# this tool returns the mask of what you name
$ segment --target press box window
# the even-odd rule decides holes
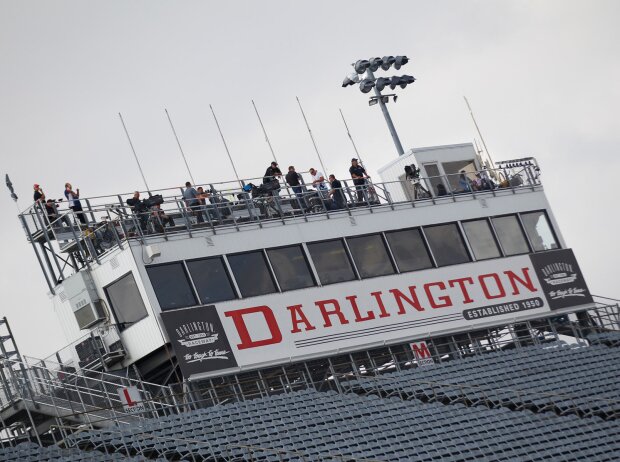
[[[481,260],[500,257],[501,254],[490,226],[486,219],[477,220],[462,222],[462,225],[471,248],[476,259],[477,260]]]
[[[395,269],[389,255],[382,237],[379,233],[374,235],[360,236],[347,238],[346,240],[359,273],[362,278],[368,278],[386,275],[395,273]]]
[[[339,240],[334,240],[307,244],[312,259],[316,268],[320,281],[324,285],[353,280],[357,279],[345,247],[343,241]]]
[[[245,253],[230,255],[227,257],[234,276],[241,293],[242,297],[249,297],[278,292],[264,255],[262,251],[254,251]]]
[[[558,244],[546,215],[544,211],[536,211],[538,212],[521,213],[521,218],[523,225],[535,252],[554,249],[558,249]]]
[[[167,310],[197,305],[197,301],[189,281],[188,276],[182,263],[178,262],[167,264],[146,267],[146,269],[160,306],[162,310]]]
[[[529,253],[529,247],[517,218],[515,215],[505,216],[492,218],[492,222],[501,245],[506,256]]]
[[[203,259],[188,261],[186,263],[198,295],[202,304],[210,304],[222,301],[234,299],[236,295],[231,280],[221,257]]]
[[[445,224],[436,226],[424,227],[424,232],[427,238],[431,251],[434,256],[438,266],[444,266],[469,262],[470,258],[457,224]]]
[[[135,279],[132,273],[128,273],[117,281],[104,288],[109,304],[118,324],[119,332],[129,327],[133,324],[148,316],[148,314],[141,295],[136,284]]]
[[[398,267],[401,272],[405,272],[431,268],[433,265],[427,249],[422,237],[419,229],[409,229],[405,230],[395,231],[386,233],[387,240]]]
[[[268,249],[267,254],[277,280],[282,291],[287,291],[310,287],[315,285],[315,281],[303,250],[301,246],[296,245],[287,247]]]

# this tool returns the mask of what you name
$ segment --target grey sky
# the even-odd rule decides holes
[[[412,60],[403,70],[419,79],[390,109],[405,148],[471,141],[476,136],[461,96],[469,98],[495,160],[533,155],[540,161],[546,191],[567,242],[575,251],[593,293],[619,297],[615,263],[620,254],[617,236],[620,129],[620,36],[617,25],[620,3],[613,1],[404,1],[308,2],[106,1],[0,1],[0,173],[9,172],[24,207],[31,198],[33,182],[40,182],[49,197],[61,197],[66,180],[80,188],[83,196],[128,192],[143,186],[116,113],[123,113],[151,189],[181,185],[188,177],[162,109],[169,109],[197,182],[207,182],[234,178],[207,104],[213,103],[241,177],[261,176],[271,157],[249,100],[255,99],[281,165],[295,164],[302,171],[318,163],[294,98],[299,95],[329,172],[344,177],[353,153],[337,109],[342,108],[367,166],[373,172],[396,155],[378,107],[368,108],[367,99],[355,88],[341,89],[340,84],[354,59],[406,53]],[[23,235],[8,194],[1,193],[0,202],[5,220],[0,232],[3,301],[0,314],[8,316],[23,352],[37,356],[47,355],[63,344],[36,260]]]

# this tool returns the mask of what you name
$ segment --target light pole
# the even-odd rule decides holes
[[[399,156],[404,155],[404,150],[389,112],[386,104],[392,96],[395,103],[397,98],[396,94],[384,95],[381,92],[388,84],[392,90],[398,86],[404,89],[408,85],[414,82],[415,78],[409,75],[375,78],[374,72],[380,68],[386,71],[393,65],[398,70],[410,60],[405,56],[385,56],[381,58],[376,57],[369,60],[359,60],[352,65],[356,73],[345,78],[342,85],[344,87],[359,83],[361,93],[367,93],[372,89],[374,89],[375,96],[370,98],[369,105],[379,104]],[[359,75],[365,74],[365,78],[360,81]]]

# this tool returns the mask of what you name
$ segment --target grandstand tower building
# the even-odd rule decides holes
[[[619,457],[619,305],[592,296],[570,246],[564,240],[544,192],[540,169],[534,158],[511,159],[490,165],[470,143],[412,149],[379,170],[382,181],[356,187],[343,180],[344,208],[335,208],[329,198],[309,187],[297,195],[283,183],[278,194],[244,186],[258,180],[208,184],[205,205],[189,208],[180,189],[145,192],[142,208],[127,205],[128,193],[82,200],[88,227],[82,226],[74,212],[34,204],[18,216],[38,260],[68,346],[37,362],[7,358],[1,370],[3,439],[7,443],[0,457],[76,460],[88,456],[205,460],[462,460],[612,460]]]

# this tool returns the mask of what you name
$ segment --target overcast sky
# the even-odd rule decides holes
[[[10,173],[23,208],[32,200],[32,183],[40,183],[49,197],[62,197],[64,182],[71,181],[85,197],[144,189],[117,114],[123,114],[151,189],[178,186],[188,177],[163,109],[168,108],[197,182],[214,182],[234,177],[208,106],[214,106],[241,177],[261,176],[271,157],[250,102],[255,99],[281,166],[294,164],[302,171],[318,163],[294,97],[300,97],[328,171],[344,177],[353,153],[337,108],[343,109],[355,140],[371,173],[394,158],[396,153],[378,107],[368,107],[367,98],[355,87],[339,87],[353,60],[375,56],[406,54],[412,59],[403,71],[419,79],[389,108],[405,148],[471,142],[476,134],[462,97],[467,95],[494,160],[535,156],[541,165],[545,189],[568,245],[574,249],[593,294],[620,298],[617,277],[620,169],[620,28],[620,2],[614,1],[357,1],[353,2],[229,1],[0,1],[0,173]],[[8,317],[23,353],[43,357],[64,345],[37,261],[24,236],[7,192],[0,194],[4,225],[0,227],[2,314]]]

